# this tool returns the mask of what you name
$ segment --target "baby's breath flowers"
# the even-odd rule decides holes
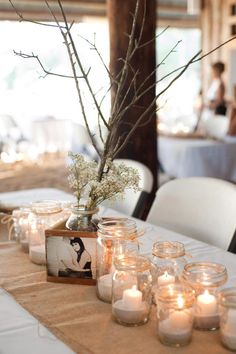
[[[70,158],[72,159],[72,163],[69,167],[70,174],[68,178],[70,187],[72,188],[77,199],[78,207],[81,203],[81,199],[86,200],[85,207],[88,210],[93,210],[101,203],[106,200],[110,199],[114,200],[121,197],[124,193],[125,189],[132,189],[135,191],[139,191],[139,182],[140,178],[137,170],[131,167],[126,166],[124,163],[118,163],[108,159],[105,166],[104,166],[102,174],[98,174],[99,168],[99,163],[92,161],[87,161],[82,154],[69,153]]]

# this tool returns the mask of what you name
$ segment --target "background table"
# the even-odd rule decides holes
[[[185,347],[178,349],[163,346],[158,340],[156,330],[156,310],[153,305],[150,321],[146,325],[134,328],[121,326],[113,321],[111,315],[111,306],[98,300],[96,296],[94,287],[48,283],[45,280],[45,268],[30,263],[27,255],[21,252],[18,245],[2,243],[0,247],[0,261],[1,277],[0,284],[22,305],[47,326],[76,352],[80,354],[103,354],[109,352],[113,354],[154,354],[158,353],[165,354],[190,354],[203,353],[207,347],[208,353],[221,354],[229,352],[221,346],[219,338],[219,331],[212,332],[194,331],[192,343]],[[56,352],[66,354],[72,353],[69,348],[46,332],[45,337],[41,335],[41,326],[35,318],[30,315],[11,298],[5,292],[1,291],[1,306],[4,310],[0,320],[0,354],[27,354],[38,353],[51,354]],[[139,227],[143,227],[147,230],[145,234],[140,240],[142,254],[150,254],[153,243],[158,240],[177,240],[184,243],[188,253],[192,255],[191,261],[197,260],[218,262],[226,265],[229,275],[227,286],[236,285],[236,275],[235,270],[236,256],[205,244],[162,228],[153,226],[143,222],[137,221]],[[114,216],[119,214],[108,209],[104,214]],[[39,351],[36,347],[44,349]]]
[[[229,137],[224,141],[219,141],[207,139],[193,139],[159,136],[158,143],[158,148],[159,160],[165,172],[170,176],[179,178],[183,177],[202,176],[219,178],[236,182],[236,137]]]

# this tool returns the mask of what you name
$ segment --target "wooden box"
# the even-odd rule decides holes
[[[54,227],[45,231],[46,241],[46,256],[47,276],[47,280],[52,282],[73,283],[88,285],[96,285],[96,244],[97,232],[72,231],[65,228],[65,221],[55,225]]]

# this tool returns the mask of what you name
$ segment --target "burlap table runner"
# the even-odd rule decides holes
[[[159,342],[156,332],[156,313],[154,306],[150,321],[145,325],[138,327],[124,327],[114,322],[111,316],[111,305],[101,302],[96,298],[95,287],[78,285],[50,283],[46,281],[46,276],[45,267],[35,265],[29,261],[28,255],[22,252],[19,245],[15,243],[0,243],[0,285],[5,289],[27,310],[43,324],[47,327],[60,339],[77,353],[82,354],[167,354],[177,353],[180,354],[204,353],[207,349],[208,354],[221,354],[229,352],[221,346],[218,331],[214,332],[208,332],[194,331],[192,343],[185,347],[177,349],[164,346]]]

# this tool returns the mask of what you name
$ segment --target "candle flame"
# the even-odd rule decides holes
[[[133,285],[132,288],[132,290],[136,291],[137,290],[137,286],[135,285]]]
[[[210,295],[208,289],[206,289],[203,294],[203,295],[208,296]]]

